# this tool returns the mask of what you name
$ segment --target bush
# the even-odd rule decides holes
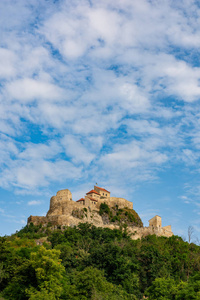
[[[110,213],[110,209],[108,205],[104,202],[105,203],[101,203],[99,213],[101,215],[105,214],[103,213],[109,214]]]

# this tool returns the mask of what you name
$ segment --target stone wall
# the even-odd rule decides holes
[[[161,227],[164,229],[162,230],[170,231],[171,232],[172,231],[171,226],[172,225],[168,225],[168,226]]]
[[[108,201],[110,206],[112,206],[112,207],[116,205],[118,205],[118,208],[121,209],[126,207],[130,209],[133,209],[133,203],[123,198],[111,197],[110,197]]]
[[[98,201],[95,206],[99,209],[101,204],[102,203],[106,203],[108,206],[113,207],[117,205],[119,209],[125,208],[126,207],[130,209],[133,209],[133,203],[123,198],[113,197],[109,197],[105,198],[102,198],[98,199]]]
[[[37,226],[41,224],[43,225],[48,223],[48,218],[43,216],[32,216],[32,215],[28,218],[27,222],[28,226],[31,222],[32,223]]]
[[[132,237],[132,239],[141,239],[143,237],[154,234],[157,236],[162,236],[169,237],[173,236],[173,232],[171,231],[169,231],[163,228],[159,228],[145,227],[141,228],[135,227],[137,228],[128,228],[129,232],[133,234]]]

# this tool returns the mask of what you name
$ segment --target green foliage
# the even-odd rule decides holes
[[[188,282],[181,282],[178,286],[178,291],[176,296],[176,300],[183,300],[181,299],[188,300],[200,300],[200,273],[198,272],[197,274],[191,277],[190,277]]]
[[[52,299],[57,299],[61,295],[62,291],[62,286],[59,284],[62,280],[65,273],[65,270],[61,263],[61,260],[59,259],[60,251],[55,249],[51,250],[47,250],[42,246],[35,252],[31,253],[30,263],[32,268],[34,269],[36,282],[38,283],[36,288],[32,287],[27,289],[26,291],[29,296],[31,300],[36,299],[41,294],[47,298]]]
[[[117,216],[115,216],[111,218],[111,222],[121,221],[119,220],[121,219]]]
[[[1,293],[0,294],[0,300],[5,300],[5,297],[4,299]]]
[[[61,263],[61,260],[59,259],[60,251],[56,250],[48,250],[43,247],[38,247],[36,252],[32,252],[29,260],[24,259],[18,267],[17,266],[16,272],[12,277],[8,285],[4,290],[4,294],[7,299],[30,299],[37,299],[33,297],[39,297],[40,293],[43,295],[45,290],[48,295],[54,295],[58,298],[62,291],[62,287],[60,286],[60,282],[65,274],[65,270]]]
[[[112,230],[108,228],[99,228],[87,223],[82,223],[75,227],[51,231],[50,228],[30,225],[29,228],[25,227],[19,232],[9,237],[0,237],[0,293],[5,299],[24,300],[48,299],[52,300],[63,299],[82,300],[86,299],[101,300],[142,299],[143,295],[155,300],[160,299],[187,300],[200,299],[200,247],[194,244],[189,244],[176,235],[169,238],[152,235],[139,240],[132,240],[128,234],[126,228]],[[129,209],[124,209],[112,208],[112,218],[128,217]],[[43,246],[36,246],[38,239],[33,237],[41,234],[46,236],[39,239]],[[103,206],[104,212],[108,209]]]
[[[143,224],[139,216],[136,212],[135,210],[127,208],[119,209],[117,204],[116,206],[111,208],[105,203],[101,203],[99,211],[99,213],[102,217],[103,216],[107,215],[110,222],[115,223],[119,225],[124,224],[126,224],[130,226],[137,226],[142,227],[143,225]]]
[[[39,291],[32,291],[34,292],[29,291],[29,300],[54,300],[58,299],[58,296],[57,298],[54,292],[49,292],[44,288],[43,288]]]
[[[152,284],[147,290],[146,294],[148,295],[148,299],[151,300],[158,300],[162,299],[173,300],[196,300],[200,299],[200,273],[199,273],[189,279],[189,281],[185,282],[181,281],[180,283],[176,282],[171,278],[156,278],[154,282]]]
[[[29,226],[27,225],[22,229],[18,232],[17,231],[16,236],[21,237],[19,238],[23,238],[25,237],[31,239],[35,239],[40,238],[45,236],[45,232],[40,229],[42,229],[42,225],[41,224],[37,226],[32,223],[31,222]]]
[[[171,300],[175,299],[175,297],[177,293],[177,285],[173,279],[169,278],[156,278],[155,280],[147,291],[148,299],[151,300],[167,299]]]
[[[101,203],[99,211],[99,214],[102,215],[105,213],[108,214],[110,213],[110,209],[108,205],[105,203]]]
[[[122,287],[113,285],[113,284],[108,282],[104,276],[104,272],[95,268],[90,267],[86,267],[83,271],[73,273],[71,278],[72,286],[72,290],[65,293],[65,299],[79,299],[101,299],[108,300],[113,299],[111,300],[124,299],[137,299],[132,295],[130,295],[125,292]]]

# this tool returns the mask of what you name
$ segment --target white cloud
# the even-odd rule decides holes
[[[37,200],[31,200],[33,201],[29,201],[28,204],[29,206],[40,205],[41,203],[41,201]]]
[[[116,145],[111,153],[106,154],[101,158],[101,162],[105,164],[105,166],[114,168],[119,169],[122,171],[124,170],[135,169],[139,170],[137,169],[147,168],[147,170],[149,166],[158,165],[160,165],[166,162],[168,158],[166,154],[164,154],[154,149],[148,149],[148,147],[145,147],[145,144],[138,143],[134,141],[134,142],[129,143],[122,145]]]
[[[149,108],[150,104],[149,101],[141,92],[137,86],[138,85],[125,84],[121,87],[121,91],[123,98],[122,107],[127,109],[130,112],[128,113],[141,112],[145,111]]]
[[[181,154],[181,158],[187,165],[191,165],[196,164],[197,161],[199,157],[199,155],[193,151],[189,149],[183,149],[182,156]]]
[[[75,137],[70,135],[66,135],[62,140],[62,143],[65,148],[65,151],[68,156],[72,157],[72,161],[75,163],[79,163],[82,162],[86,164],[88,164],[94,159],[95,155],[93,154],[83,145],[78,137]],[[87,145],[89,149],[90,149],[90,145]]]
[[[14,157],[19,154],[19,151],[17,146],[16,145],[17,143],[11,138],[10,138],[3,134],[1,134],[0,137],[1,137],[0,142],[0,159],[1,165],[5,164],[5,165],[9,164],[10,160],[10,156]]]
[[[142,134],[153,135],[161,136],[163,133],[163,129],[161,128],[159,123],[155,121],[141,120],[134,120],[130,119],[123,122],[127,125],[128,129],[128,132],[139,136]]]
[[[16,74],[16,70],[14,66],[15,60],[16,60],[16,56],[13,52],[8,49],[0,48],[0,77],[3,78],[11,78]]]
[[[47,99],[51,101],[52,100],[60,99],[63,95],[62,91],[60,88],[53,84],[47,82],[43,82],[36,80],[28,78],[24,78],[26,79],[21,79],[14,81],[10,83],[6,86],[6,91],[11,99],[16,99],[20,100],[24,102],[34,101],[40,99]]]
[[[177,95],[181,98],[188,102],[191,102],[199,99],[200,97],[200,87],[199,83],[200,75],[200,69],[198,68],[193,68],[184,62],[180,61],[174,61],[173,65],[165,66],[163,73],[168,76],[169,80],[168,87],[169,93],[171,92],[172,94]]]
[[[32,113],[34,117],[35,115],[37,122],[38,123],[44,125],[48,128],[49,126],[55,128],[57,128],[62,131],[63,129],[65,130],[66,123],[68,122],[73,124],[77,119],[78,121],[77,114],[77,110],[76,106],[69,106],[56,104],[45,102],[41,103],[39,103],[39,107],[34,111]]]
[[[22,218],[19,222],[23,225],[27,224],[27,221],[23,219]]]
[[[71,163],[65,160],[58,159],[54,161],[50,161],[41,159],[22,160],[11,160],[6,169],[4,169],[4,173],[0,177],[0,186],[4,188],[12,186],[18,189],[23,189],[28,192],[31,190],[37,192],[37,189],[44,187],[49,185],[51,181],[58,182],[63,182],[67,179],[74,178],[78,179],[81,175],[82,170],[78,167],[76,167]]]
[[[42,144],[38,144],[28,143],[24,144],[25,150],[20,153],[18,157],[22,159],[31,160],[49,159],[52,158],[62,151],[62,149],[58,143],[59,142],[54,141],[50,141],[48,145]]]

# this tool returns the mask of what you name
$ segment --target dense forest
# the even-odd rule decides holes
[[[178,236],[173,236],[169,238],[150,235],[140,240],[132,240],[125,226],[120,230],[113,230],[106,228],[98,228],[87,223],[83,223],[76,227],[52,230],[50,226],[44,227],[31,225],[10,236],[0,237],[0,299],[20,300],[24,299],[37,300],[44,300],[67,299],[79,300],[91,299],[95,300],[140,299],[170,299],[185,300],[200,299],[200,247],[194,244],[185,242]]]

